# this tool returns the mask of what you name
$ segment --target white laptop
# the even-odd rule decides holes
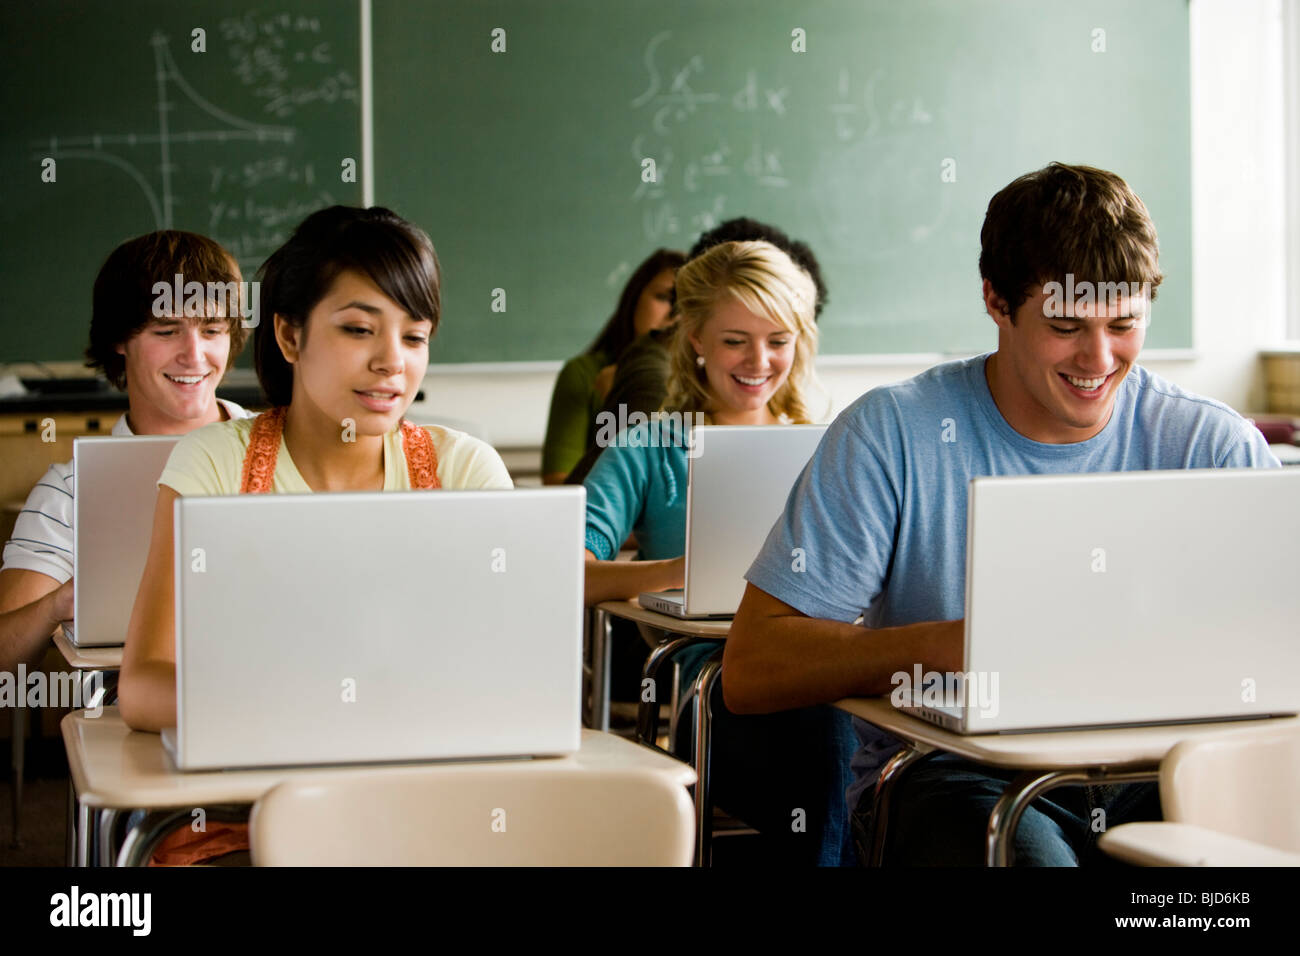
[[[974,479],[969,487],[964,673],[974,678],[937,682],[914,670],[911,681],[895,683],[904,710],[962,734],[1234,719],[1300,712],[1300,653],[1295,596],[1300,574],[1300,470],[1214,469]]]
[[[692,430],[692,457],[688,457],[688,475],[684,589],[640,593],[638,600],[643,608],[685,619],[733,617],[746,590],[744,576],[762,546],[774,522],[782,515],[790,490],[808,462],[826,430],[826,425],[792,425],[788,426],[700,426]]]
[[[179,436],[117,437],[79,438],[74,441],[75,504],[74,533],[74,625],[65,627],[65,635],[80,647],[123,645],[149,547],[158,492],[156,483]]]
[[[177,676],[177,727],[163,739],[179,770],[565,754],[579,747],[585,491],[576,487],[539,490],[352,493],[181,498],[175,503]]]

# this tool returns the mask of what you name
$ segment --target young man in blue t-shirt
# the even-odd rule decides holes
[[[1279,466],[1256,429],[1224,404],[1187,393],[1136,365],[1159,275],[1156,231],[1141,200],[1114,174],[1086,167],[1054,164],[1013,181],[991,200],[980,236],[984,303],[998,330],[998,349],[990,354],[937,366],[910,380],[866,393],[838,417],[793,489],[786,508],[747,575],[749,584],[726,645],[722,677],[726,705],[735,713],[768,712],[890,691],[896,671],[962,671],[967,484],[976,476],[1186,468]],[[887,861],[912,864],[981,864],[988,814],[1009,778],[995,770],[942,755],[916,767],[897,791]],[[1035,801],[1017,829],[1014,852],[1021,864],[1074,865],[1095,853],[1092,811],[1105,809],[1108,825],[1159,814],[1154,785],[1061,789]],[[899,741],[861,721],[855,721],[860,740],[848,806],[869,810],[871,785]]]

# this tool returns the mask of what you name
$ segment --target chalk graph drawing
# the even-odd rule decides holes
[[[242,141],[293,143],[296,132],[295,128],[250,122],[221,109],[200,95],[185,79],[172,56],[168,37],[156,31],[150,38],[155,64],[157,131],[148,133],[100,134],[50,138],[35,144],[41,149],[36,158],[82,159],[106,163],[123,171],[138,185],[151,209],[156,229],[173,229],[176,199],[172,178],[179,168],[172,158],[172,146],[180,144]],[[116,146],[134,147],[155,144],[158,150],[158,170],[161,180],[161,198],[149,179],[136,164],[109,150]],[[173,88],[211,119],[215,128],[178,130],[172,128],[168,115],[179,102],[170,95]]]

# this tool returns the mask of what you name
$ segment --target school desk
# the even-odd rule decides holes
[[[594,609],[592,651],[593,701],[600,703],[606,728],[608,724],[609,690],[608,668],[612,618],[619,617],[663,631],[666,636],[651,652],[643,671],[643,679],[655,680],[660,666],[682,648],[698,643],[721,644],[731,628],[731,620],[687,620],[644,609],[634,600],[603,602]],[[711,859],[712,811],[709,776],[709,763],[711,752],[711,693],[720,673],[721,648],[703,666],[694,682],[695,733],[692,760],[697,779],[695,795],[697,837],[695,862],[698,867],[708,865]],[[653,701],[640,700],[638,710],[638,739],[647,746],[655,748],[660,694],[656,691]]]
[[[990,814],[985,844],[987,866],[1010,866],[1014,832],[1023,814],[1034,799],[1059,786],[1105,783],[1152,782],[1158,780],[1160,763],[1176,743],[1235,729],[1277,722],[1300,724],[1300,716],[1053,732],[965,735],[953,733],[896,709],[887,697],[843,699],[834,705],[901,739],[906,746],[883,767],[875,790],[870,864],[879,866],[883,858],[891,793],[907,768],[937,750],[997,768],[1021,770],[1019,776],[1009,784]]]
[[[731,626],[731,619],[689,620],[674,617],[642,608],[636,599],[604,602],[591,609],[589,668],[592,684],[588,714],[590,723],[595,729],[609,730],[609,668],[612,634],[612,618],[623,618],[664,631],[682,642],[667,649],[663,643],[651,652],[656,664],[665,657],[665,649],[669,654],[684,646],[703,640],[717,641],[725,638]],[[642,724],[639,716],[637,729],[640,734]],[[653,733],[648,741],[653,744]]]
[[[91,647],[82,648],[72,644],[60,626],[54,631],[53,642],[70,668],[79,672],[79,678],[82,685],[82,700],[89,702],[96,683],[95,677],[99,674],[99,681],[104,690],[104,704],[116,702],[116,685],[124,650],[123,646]]]
[[[88,707],[93,708],[96,702],[92,699],[97,683],[104,689],[102,703],[113,703],[116,699],[116,682],[122,654],[122,647],[79,649],[69,641],[60,626],[53,632],[53,642],[68,665],[79,672],[78,678],[81,685],[80,700]],[[14,793],[11,824],[15,839],[19,835],[25,767],[26,708],[14,708],[13,713],[11,764]],[[99,681],[95,681],[95,673],[100,675]]]
[[[208,821],[245,821],[254,802],[283,780],[315,774],[370,774],[378,776],[408,769],[413,763],[218,771],[181,772],[174,770],[157,734],[131,731],[113,706],[93,718],[78,710],[64,718],[61,728],[68,756],[72,782],[70,829],[72,865],[109,865],[134,866],[146,864],[159,842],[175,829],[192,824],[194,808],[203,808]],[[607,769],[648,768],[687,788],[696,781],[692,769],[683,763],[613,735],[584,728],[579,749],[574,755],[518,760],[520,767],[552,767],[564,761],[578,768]],[[120,848],[113,847],[112,832],[121,813],[138,809],[149,811],[129,828]],[[462,773],[487,760],[426,763],[448,774]]]

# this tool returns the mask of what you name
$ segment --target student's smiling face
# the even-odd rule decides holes
[[[710,316],[696,334],[690,336],[691,346],[706,360],[704,369],[713,401],[712,418],[719,424],[766,424],[772,419],[767,405],[785,383],[794,360],[797,337],[766,317],[752,312],[734,297],[726,297],[714,307]]]
[[[1118,389],[1137,360],[1144,342],[1149,300],[1121,298],[1113,305],[1075,306],[1075,318],[1056,318],[1044,313],[1049,296],[1040,288],[1016,310],[1015,323],[1002,311],[1006,303],[994,293],[987,279],[984,284],[986,308],[999,327],[999,348],[986,366],[986,375],[999,410],[1013,428],[1030,439],[1046,443],[1070,443],[1084,441],[1098,434],[1110,419]]]
[[[159,433],[182,433],[219,418],[214,391],[225,373],[231,345],[228,321],[224,316],[206,316],[153,318],[126,342],[117,346],[117,352],[124,356],[127,392],[137,418],[149,422],[149,431]]]
[[[431,321],[411,317],[364,274],[344,270],[312,310],[303,328],[295,330],[279,316],[275,317],[277,337],[287,360],[293,364],[293,404],[303,404],[341,428],[346,418],[355,422],[357,435],[382,435],[392,430],[415,399],[427,366]]]

